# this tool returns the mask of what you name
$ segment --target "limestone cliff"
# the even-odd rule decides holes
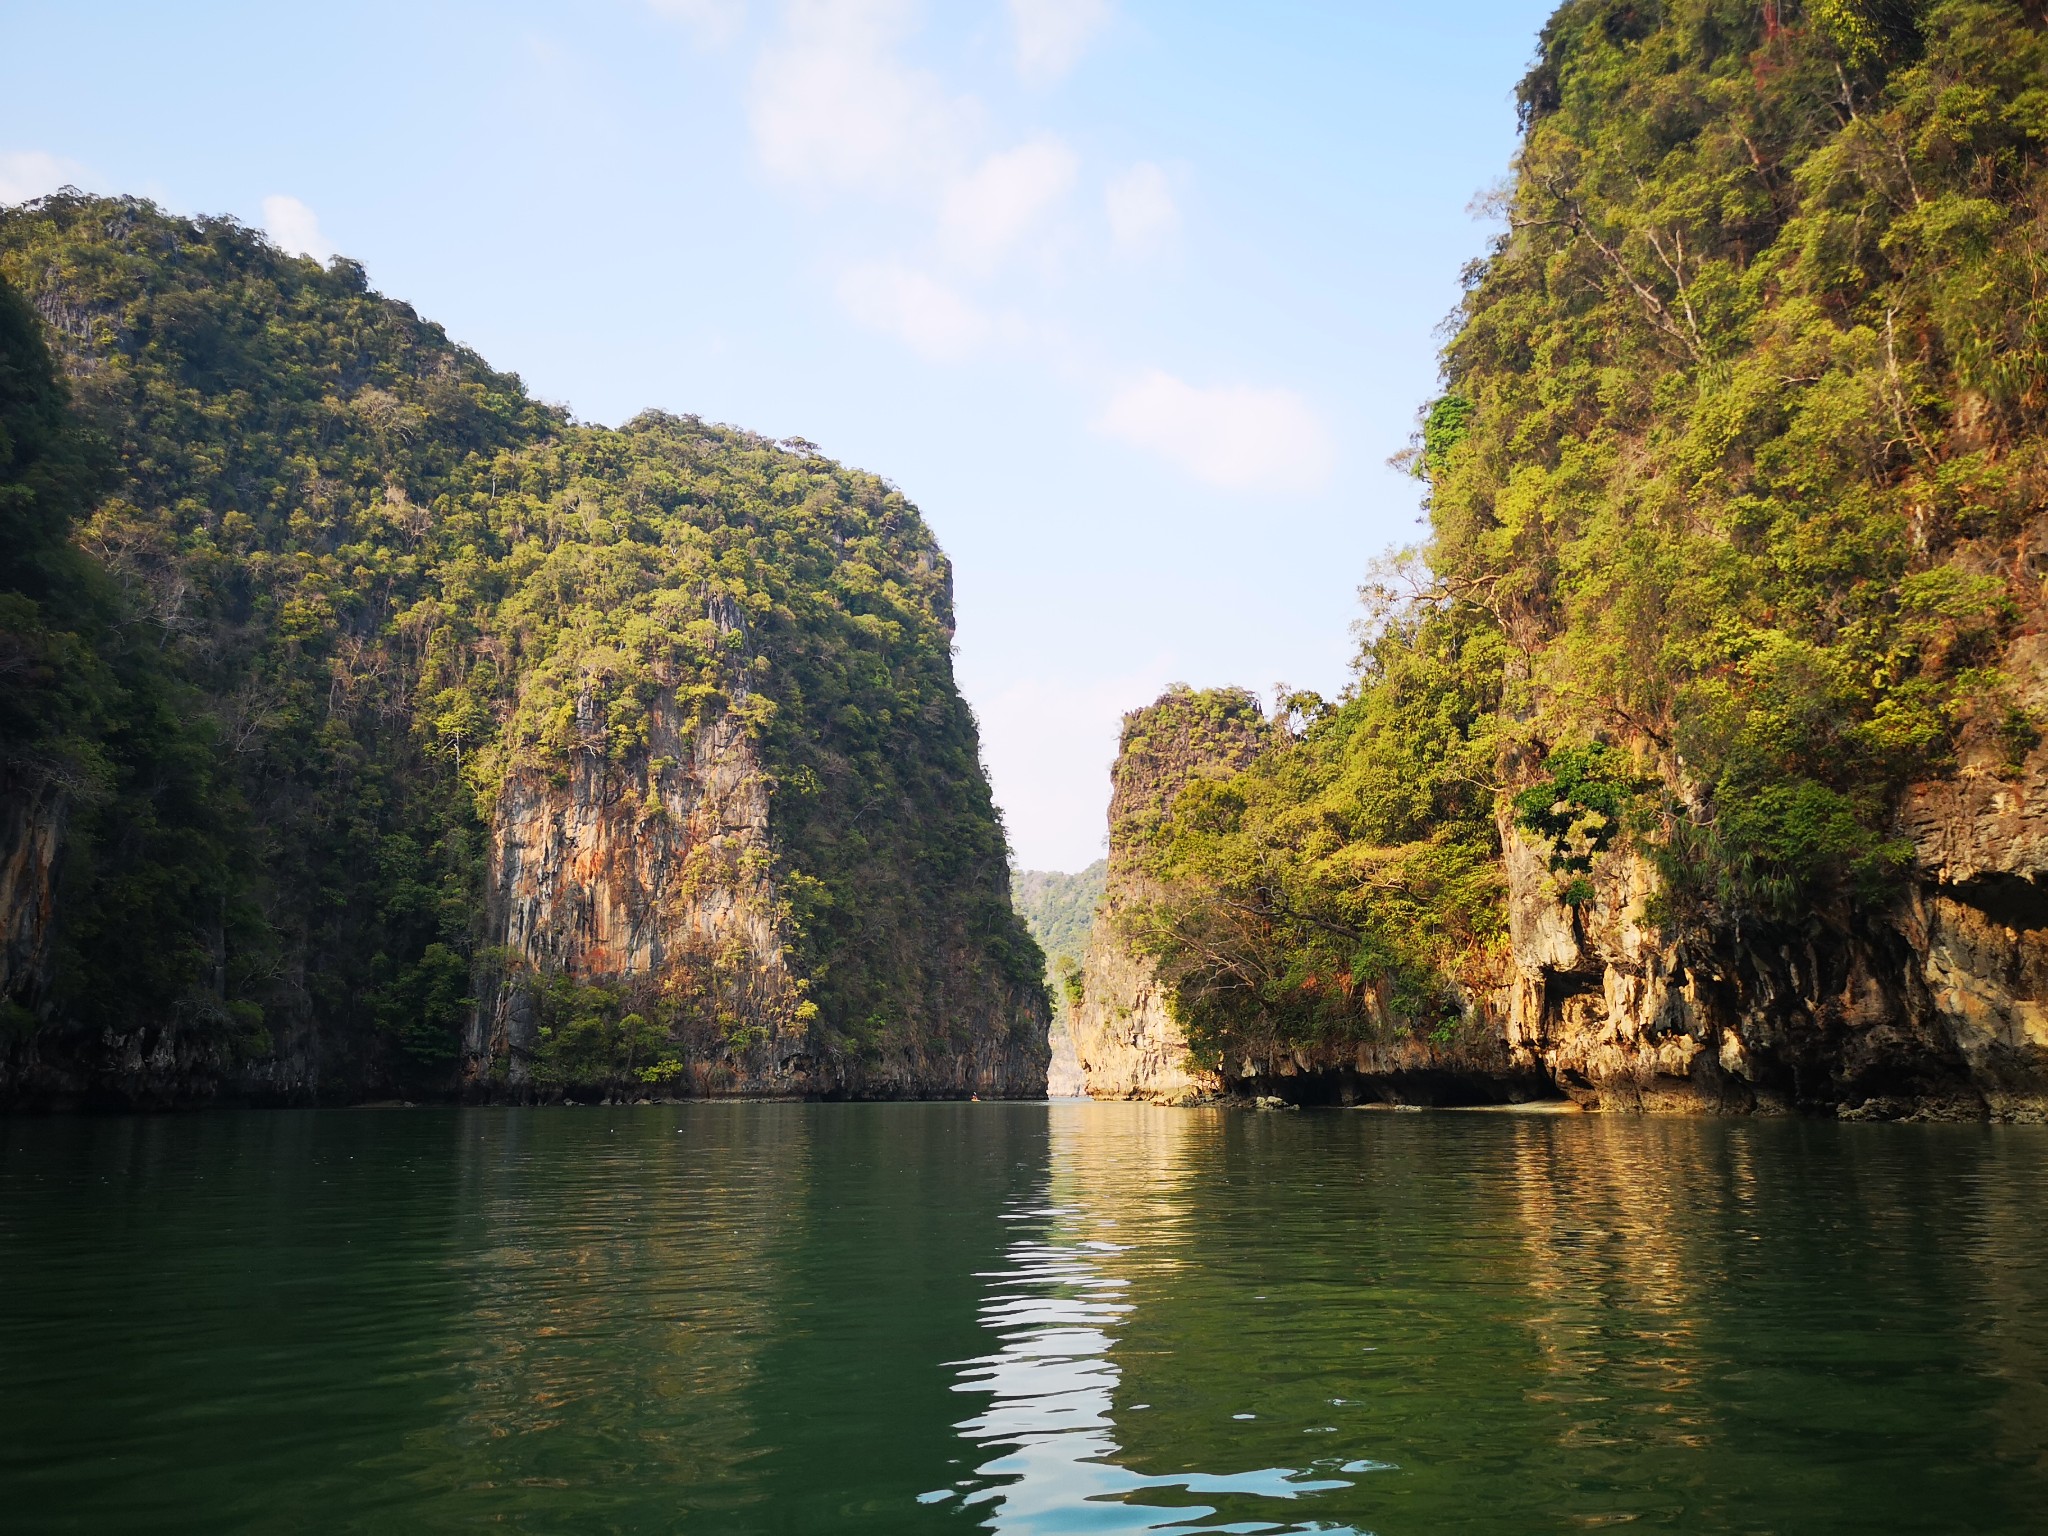
[[[645,745],[620,760],[607,750],[603,717],[590,695],[579,697],[568,771],[526,764],[508,775],[493,814],[486,907],[487,973],[465,1043],[464,1076],[475,1093],[573,1090],[546,1015],[552,980],[608,989],[639,1018],[656,1020],[656,1069],[637,1087],[628,1068],[582,1089],[726,1096],[801,1095],[1035,1097],[1044,1091],[1048,1051],[1042,997],[981,963],[971,936],[945,920],[898,939],[909,969],[926,977],[917,1012],[863,1038],[812,1000],[813,978],[837,957],[804,952],[793,913],[791,849],[778,845],[774,772],[747,717],[756,701],[748,668],[729,661],[720,668],[725,708],[707,718],[690,715],[671,687],[652,701]],[[706,613],[728,656],[745,655],[756,641],[738,604],[712,595]]]
[[[1221,1091],[1221,1074],[1190,1062],[1186,1036],[1168,1011],[1153,963],[1132,946],[1123,925],[1130,913],[1155,896],[1137,855],[1144,838],[1169,816],[1179,789],[1198,775],[1226,773],[1249,762],[1270,736],[1256,697],[1240,689],[1193,691],[1181,686],[1125,716],[1111,782],[1109,874],[1083,962],[1081,995],[1069,1018],[1083,1088],[1091,1097],[1185,1102]]]
[[[499,959],[465,1041],[465,1074],[474,1091],[528,1093],[548,1086],[534,1070],[544,1052],[543,984],[549,976],[617,987],[627,1004],[661,1020],[681,1070],[637,1091],[716,1096],[1036,1096],[1045,1090],[1045,1019],[1027,991],[988,987],[967,953],[942,932],[930,936],[953,980],[952,995],[931,999],[944,1024],[937,1040],[900,1036],[891,1049],[850,1050],[828,1030],[812,1027],[819,1013],[791,946],[789,904],[778,887],[770,781],[758,744],[731,712],[692,727],[667,694],[654,705],[648,749],[620,765],[594,750],[577,751],[565,776],[530,770],[511,775],[493,816],[486,933]]]
[[[1470,267],[1411,454],[1429,533],[1369,586],[1353,685],[1227,786],[1197,795],[1148,866],[1175,885],[1145,937],[1203,1054],[1292,1095],[1513,1095],[1526,1080],[1599,1108],[2034,1118],[2048,1107],[2043,733],[2048,730],[2048,286],[2048,124],[2035,109],[2048,68],[2048,22],[2038,6],[1647,6],[1573,0],[1550,16],[1517,96],[1523,129],[1498,236]]]
[[[488,1084],[498,1065],[514,1090],[530,1085],[540,1026],[533,978],[551,974],[618,983],[647,1006],[672,1005],[690,1091],[800,1094],[814,1087],[799,990],[788,966],[772,882],[768,792],[757,748],[730,714],[689,730],[669,694],[653,710],[649,751],[622,765],[588,749],[575,752],[565,782],[531,768],[510,776],[493,817],[486,923],[488,939],[505,958],[475,1016],[466,1046],[466,1073],[473,1084]]]
[[[1818,933],[1711,932],[1674,935],[1647,913],[1659,879],[1641,855],[1618,851],[1597,862],[1592,901],[1566,904],[1540,853],[1511,831],[1506,841],[1512,973],[1501,987],[1472,996],[1465,1023],[1442,1040],[1396,1027],[1373,1039],[1248,1049],[1213,1074],[1195,1072],[1157,992],[1149,963],[1106,934],[1090,957],[1090,982],[1105,1001],[1089,1015],[1089,1090],[1101,1096],[1178,1100],[1199,1092],[1273,1093],[1300,1102],[1486,1103],[1564,1096],[1589,1109],[1699,1113],[1822,1112],[1853,1118],[2048,1119],[2048,865],[2011,858],[2039,837],[2048,795],[2039,751],[2018,778],[1922,786],[1905,812],[1920,857],[1913,882],[1888,913]],[[1942,862],[1944,851],[1990,844],[2007,857],[2003,866]]]
[[[2014,763],[1993,741],[1967,738],[1956,775],[1910,789],[1898,817],[1914,853],[1906,881],[1889,908],[1829,911],[1802,930],[1671,927],[1646,915],[1659,880],[1642,856],[1620,848],[1595,863],[1593,901],[1566,906],[1540,856],[1521,835],[1505,835],[1516,981],[1500,1008],[1503,1039],[1539,1062],[1563,1091],[1588,1106],[1721,1111],[1815,1109],[1871,1119],[1902,1115],[2033,1120],[2048,1114],[2048,748],[2038,746]],[[2008,650],[2003,667],[2031,708],[2044,702],[2043,636],[2027,632]]]

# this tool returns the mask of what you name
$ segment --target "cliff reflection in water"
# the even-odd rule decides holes
[[[473,1469],[469,1497],[517,1487],[553,1519],[596,1528],[755,1531],[904,1528],[916,1490],[961,1470],[942,1361],[974,1346],[974,1277],[1001,1253],[1004,1207],[1044,1181],[1044,1123],[1034,1109],[946,1104],[895,1106],[774,1104],[693,1105],[677,1114],[616,1114],[594,1154],[586,1114],[512,1115],[509,1135],[476,1140],[467,1197],[484,1226],[465,1261],[474,1285],[461,1414],[437,1460]]]
[[[792,1212],[803,1210],[812,1169],[813,1121],[781,1105],[759,1114],[698,1113],[680,1121],[614,1114],[595,1148],[582,1112],[509,1115],[461,1144],[463,1203],[474,1223],[456,1261],[469,1279],[458,1415],[417,1451],[436,1464],[468,1469],[462,1493],[472,1499],[506,1488],[544,1489],[557,1518],[612,1519],[642,1510],[646,1489],[665,1487],[674,1518],[729,1518],[760,1497],[741,1469],[756,1453],[759,1428],[745,1390],[777,1325],[773,1307]]]
[[[1489,1115],[1245,1114],[1081,1103],[1052,1106],[1048,1182],[1011,1212],[1005,1263],[982,1277],[981,1323],[993,1346],[958,1363],[955,1391],[989,1400],[957,1429],[981,1453],[972,1476],[924,1495],[978,1511],[990,1531],[1523,1531],[1635,1522],[1700,1530],[2005,1530],[2026,1528],[2048,1484],[2048,1277],[2021,1212],[2048,1192],[2048,1142],[2034,1132]]]

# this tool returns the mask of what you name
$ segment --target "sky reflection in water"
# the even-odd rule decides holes
[[[1081,1206],[1037,1205],[1005,1214],[1005,1220],[1028,1229],[1006,1248],[1007,1267],[977,1276],[989,1287],[979,1320],[1002,1343],[995,1352],[959,1362],[955,1392],[990,1395],[987,1408],[956,1426],[965,1439],[995,1454],[955,1489],[932,1490],[919,1498],[927,1504],[959,1495],[966,1506],[986,1505],[986,1529],[1007,1536],[1049,1536],[1066,1532],[1353,1531],[1354,1527],[1323,1522],[1308,1524],[1276,1512],[1272,1520],[1216,1524],[1217,1507],[1172,1495],[1230,1494],[1253,1500],[1294,1501],[1353,1484],[1332,1472],[1382,1470],[1386,1463],[1327,1459],[1298,1468],[1274,1467],[1143,1476],[1120,1464],[1113,1412],[1122,1374],[1111,1354],[1118,1324],[1134,1309],[1123,1297],[1131,1281],[1103,1272],[1103,1260],[1128,1252],[1131,1246],[1085,1235],[1096,1223]],[[1063,1149],[1055,1132],[1055,1180]],[[1126,1413],[1147,1412],[1150,1404],[1130,1403]]]

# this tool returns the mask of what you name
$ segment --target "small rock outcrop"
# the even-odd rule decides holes
[[[1242,689],[1193,690],[1177,686],[1147,707],[1125,714],[1112,780],[1109,871],[1083,964],[1081,997],[1071,1013],[1070,1026],[1083,1087],[1091,1097],[1183,1103],[1221,1092],[1222,1074],[1191,1062],[1186,1035],[1168,1011],[1153,962],[1132,948],[1121,925],[1128,912],[1156,895],[1138,856],[1142,840],[1166,818],[1180,789],[1197,775],[1229,773],[1249,762],[1271,737],[1256,697]]]

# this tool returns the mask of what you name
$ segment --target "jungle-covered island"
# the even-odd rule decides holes
[[[8,1531],[134,1536],[190,1531],[1136,1536],[1216,1531],[1498,1536],[1622,1527],[1725,1536],[2011,1536],[2048,1504],[2048,0],[1488,0],[1474,7],[1185,5],[1171,0],[677,0],[604,6],[90,7],[24,0],[0,19],[0,1476]]]
[[[616,431],[578,424],[366,284],[359,266],[289,257],[233,220],[175,218],[140,200],[63,194],[0,212],[0,476],[4,476],[4,814],[0,834],[4,1095],[18,1105],[297,1102],[389,1097],[719,1094],[1036,1095],[1043,1091],[1047,1013],[1040,954],[1011,906],[1003,836],[951,666],[951,570],[916,510],[886,482],[823,459],[814,448],[652,412]]]
[[[1524,133],[1492,249],[1472,266],[1410,458],[1429,533],[1368,582],[1352,686],[1339,698],[1179,688],[1125,718],[1104,868],[1013,883],[970,712],[953,684],[951,570],[916,510],[887,482],[785,441],[655,411],[608,430],[542,403],[338,258],[322,267],[233,222],[68,191],[0,212],[0,1098],[25,1106],[596,1096],[1039,1096],[1055,1010],[1078,1084],[1097,1096],[1466,1103],[1568,1098],[1586,1107],[2039,1119],[2048,1095],[2048,23],[2032,0],[1567,3],[1551,18],[1518,96]]]

